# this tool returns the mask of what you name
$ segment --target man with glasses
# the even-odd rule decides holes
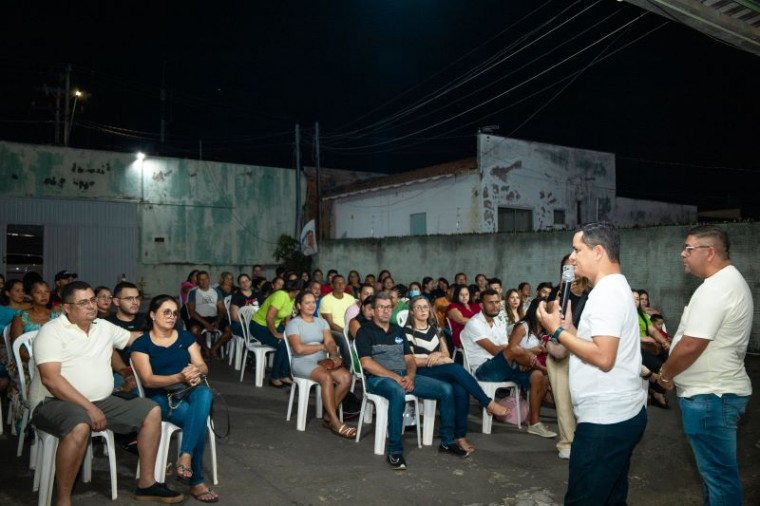
[[[33,342],[33,355],[39,371],[31,383],[30,399],[33,426],[60,439],[56,457],[57,505],[71,504],[71,491],[89,442],[91,432],[109,429],[119,433],[138,432],[138,446],[141,463],[136,499],[172,503],[181,502],[185,498],[154,479],[154,469],[160,436],[161,414],[159,407],[152,401],[140,397],[128,400],[113,396],[113,377],[111,373],[111,358],[113,349],[131,345],[135,338],[127,331],[97,317],[96,299],[92,289],[86,282],[76,281],[65,286],[62,293],[64,315],[44,325]]]
[[[422,398],[437,399],[440,416],[439,433],[441,440],[438,451],[466,458],[469,454],[454,441],[454,403],[453,390],[450,384],[427,377],[416,375],[416,364],[408,341],[401,327],[391,322],[392,303],[387,292],[376,293],[373,305],[374,312],[372,320],[359,329],[356,339],[356,346],[359,358],[366,377],[368,391],[386,398],[389,402],[387,427],[388,443],[387,461],[394,470],[403,470],[407,469],[403,454],[403,444],[402,437],[405,394],[410,393]]]
[[[704,280],[694,293],[684,311],[667,360],[660,370],[657,382],[666,389],[676,387],[684,428],[695,456],[698,469],[704,481],[704,504],[742,504],[742,491],[738,468],[736,431],[739,419],[745,411],[752,389],[744,364],[753,322],[753,298],[747,283],[741,274],[731,263],[729,253],[730,245],[727,232],[709,224],[689,229],[681,254],[685,272]]]
[[[106,320],[129,331],[133,337],[138,337],[145,332],[145,313],[140,313],[141,295],[136,285],[130,282],[122,281],[115,286],[112,298],[112,303],[117,309],[116,313],[109,315]],[[112,367],[117,374],[114,376],[115,388],[127,392],[132,392],[136,387],[133,373],[129,366],[130,348],[126,347],[121,350],[113,350]]]

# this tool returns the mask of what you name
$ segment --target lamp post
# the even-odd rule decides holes
[[[64,135],[64,145],[67,146],[69,145],[70,134],[74,119],[77,104],[80,97],[83,97],[83,93],[79,90],[75,90],[73,96],[74,94],[74,100],[72,108],[72,112],[67,126]]]

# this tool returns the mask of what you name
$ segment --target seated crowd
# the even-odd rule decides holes
[[[489,397],[477,382],[513,382],[527,399],[528,433],[551,439],[558,435],[539,421],[543,402],[556,404],[559,432],[557,446],[560,458],[569,458],[575,423],[568,384],[568,355],[564,348],[548,339],[535,314],[540,301],[557,299],[562,288],[546,281],[538,284],[534,294],[528,282],[506,290],[500,279],[478,274],[470,285],[466,274],[457,272],[451,285],[447,279],[427,277],[398,284],[387,270],[362,278],[355,269],[346,277],[334,270],[296,273],[279,269],[270,281],[257,264],[250,274],[223,272],[213,287],[208,271],[193,270],[181,284],[178,299],[166,294],[154,297],[143,314],[141,292],[135,284],[123,280],[114,287],[92,287],[67,270],[56,273],[52,288],[37,274],[6,281],[0,289],[0,330],[8,327],[6,344],[0,347],[0,391],[6,394],[16,415],[21,412],[16,364],[9,347],[23,333],[39,330],[32,347],[38,371],[30,387],[33,425],[60,438],[56,474],[58,504],[69,504],[72,486],[91,432],[108,428],[124,436],[141,458],[137,499],[176,503],[184,498],[153,477],[161,419],[184,428],[175,474],[188,482],[190,495],[203,502],[217,502],[219,496],[204,483],[202,463],[211,398],[205,379],[208,372],[206,361],[218,357],[223,346],[246,325],[253,338],[276,349],[268,384],[281,389],[292,383],[292,376],[312,379],[321,385],[325,427],[344,438],[356,438],[356,429],[342,422],[337,413],[349,394],[353,371],[364,370],[367,391],[389,399],[387,461],[394,470],[406,469],[402,437],[406,393],[438,401],[440,452],[467,458],[476,448],[466,439],[470,396],[491,414],[505,420],[519,399],[501,400]],[[646,290],[635,290],[632,298],[639,312],[644,366],[642,376],[650,379],[651,403],[667,409],[667,401],[653,377],[666,358],[669,342],[661,312],[651,308]],[[578,320],[591,287],[585,278],[576,278],[568,287],[574,318]],[[102,335],[102,340],[78,340],[77,351],[62,346],[65,337]],[[256,307],[251,321],[241,321],[241,307]],[[145,399],[136,395],[138,378],[145,390]],[[82,367],[83,357],[98,357]],[[174,393],[182,400],[172,404]]]

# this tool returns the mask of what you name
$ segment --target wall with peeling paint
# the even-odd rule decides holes
[[[572,228],[579,222],[612,219],[615,196],[615,162],[613,154],[507,138],[480,133],[478,137],[479,166],[482,174],[482,221],[481,232],[498,232],[498,211],[500,207],[532,210],[533,230],[551,230],[557,228]],[[558,226],[554,223],[554,210],[565,211],[565,223]],[[580,201],[581,216],[576,212]]]
[[[212,279],[222,270],[249,272],[253,263],[270,264],[277,240],[282,233],[293,235],[295,220],[295,179],[293,170],[215,162],[149,157],[140,162],[131,154],[0,142],[0,196],[136,202],[139,235],[137,273],[149,282],[148,293],[176,293],[179,282],[196,266],[211,266]],[[306,195],[304,178],[302,180],[302,195]]]
[[[477,210],[476,190],[479,178],[476,172],[458,174],[396,187],[339,197],[333,200],[333,218],[332,229],[334,238],[361,238],[403,236],[410,234],[410,215],[418,213],[426,213],[427,234],[444,234],[471,233],[479,230],[479,220]]]
[[[498,233],[323,241],[315,264],[324,271],[333,268],[345,273],[354,268],[363,276],[369,273],[377,274],[381,269],[389,269],[396,282],[405,284],[429,276],[436,278],[442,276],[452,281],[455,273],[464,271],[471,281],[480,273],[501,278],[505,288],[516,287],[521,281],[528,281],[535,288],[542,280],[557,283],[560,275],[559,264],[562,257],[571,251],[572,231]],[[662,226],[621,230],[621,263],[623,271],[632,287],[648,289],[653,306],[662,310],[671,329],[675,330],[684,306],[701,281],[684,273],[679,255],[688,226]],[[756,301],[751,346],[752,351],[760,351],[760,273],[760,262],[756,253],[760,248],[760,223],[736,223],[721,225],[730,235],[732,261],[745,277]]]
[[[698,213],[698,206],[673,204],[664,202],[617,197],[614,223],[621,227],[634,227],[642,224],[653,225],[667,225],[697,223]]]

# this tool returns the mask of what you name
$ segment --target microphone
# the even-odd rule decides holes
[[[570,293],[570,288],[571,284],[575,277],[574,272],[574,267],[571,265],[567,265],[562,267],[562,292],[560,302],[562,315],[564,316],[566,311]]]

